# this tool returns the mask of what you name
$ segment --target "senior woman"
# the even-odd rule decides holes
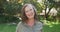
[[[23,5],[21,12],[21,15],[22,21],[18,23],[16,30],[16,32],[42,32],[42,24],[38,19],[37,13],[35,12],[37,11],[35,7],[31,4],[27,4]]]

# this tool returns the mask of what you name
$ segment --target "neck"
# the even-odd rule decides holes
[[[34,19],[28,19],[27,24],[32,27],[34,24]]]

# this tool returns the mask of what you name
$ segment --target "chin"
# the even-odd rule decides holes
[[[31,16],[32,17],[27,17],[30,19],[35,18]]]

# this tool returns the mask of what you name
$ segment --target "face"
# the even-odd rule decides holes
[[[31,6],[33,5],[28,5],[25,9],[25,13],[28,18],[29,19],[35,18],[34,17],[34,13],[35,15],[33,7]]]

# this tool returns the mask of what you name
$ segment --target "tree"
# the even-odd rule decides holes
[[[60,7],[60,3],[59,5],[60,2],[56,2],[53,0],[46,0],[44,1],[45,9],[45,18],[48,19],[48,16],[50,15],[48,15],[50,11],[53,7],[57,8]],[[47,6],[49,9],[50,10],[46,13]]]

